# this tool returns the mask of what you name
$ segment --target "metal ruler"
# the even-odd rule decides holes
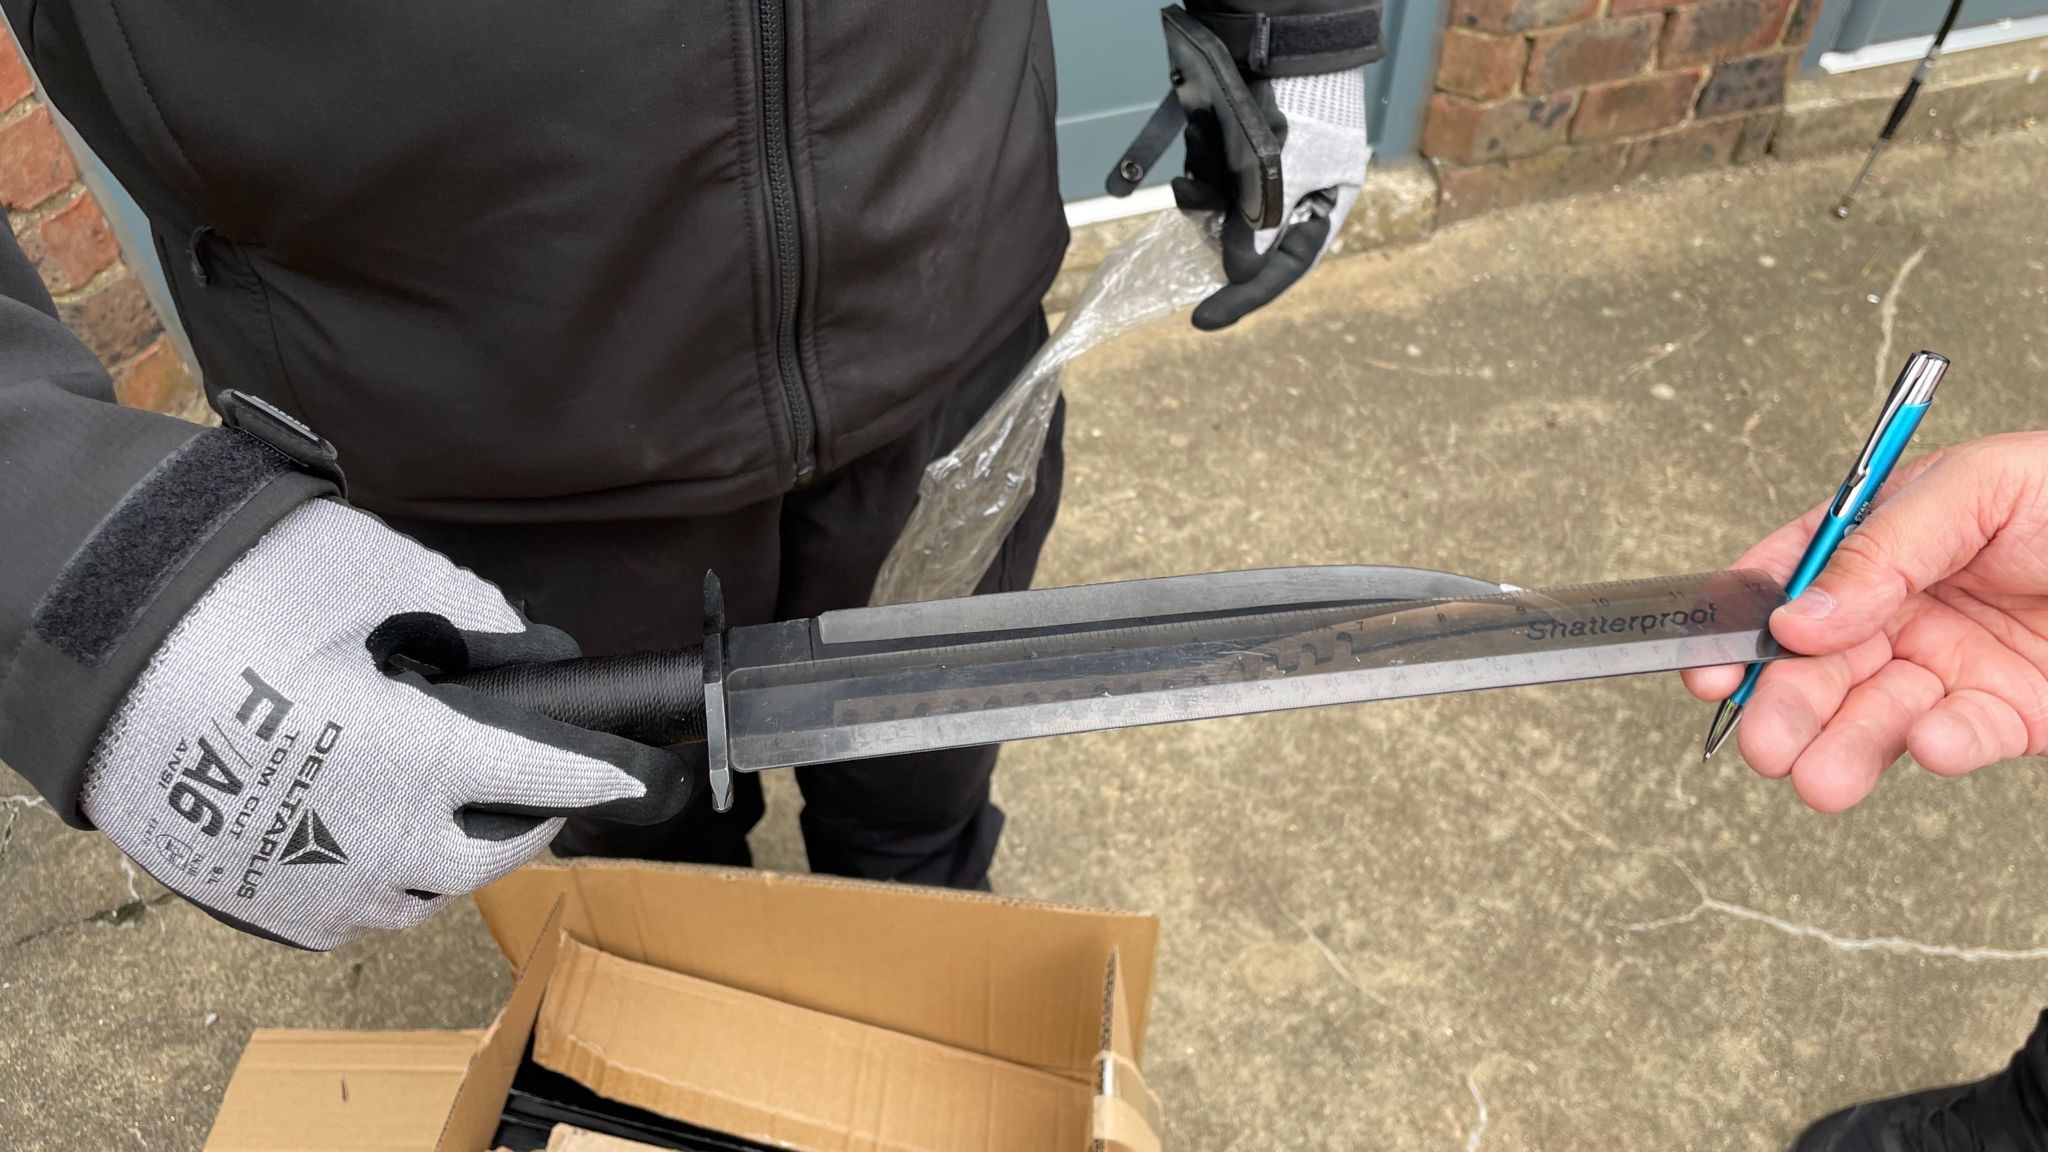
[[[814,619],[725,629],[714,580],[708,592],[704,650],[580,661],[458,679],[564,719],[666,742],[701,739],[708,744],[714,798],[729,797],[730,774],[1177,721],[1770,660],[1782,655],[1767,633],[1768,614],[1786,599],[1781,585],[1760,571],[1731,571],[1525,590],[1403,568],[1305,568],[1186,576],[825,613]]]

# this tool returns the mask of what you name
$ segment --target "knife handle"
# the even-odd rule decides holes
[[[570,725],[610,733],[655,746],[704,742],[706,729],[702,655],[696,648],[662,652],[647,652],[505,666],[435,678],[437,683],[457,686],[518,705]]]

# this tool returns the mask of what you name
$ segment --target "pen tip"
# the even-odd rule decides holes
[[[1731,699],[1722,702],[1716,713],[1706,737],[1702,758],[1703,762],[1711,758],[1734,731],[1743,713],[1743,706]]]

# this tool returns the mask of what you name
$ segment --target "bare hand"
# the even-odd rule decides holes
[[[1816,810],[1841,811],[1867,797],[1885,770],[1905,751],[1931,772],[1954,777],[1999,760],[2048,753],[2048,431],[1987,438],[1933,454],[1904,467],[1880,495],[1866,522],[1844,540],[1814,585],[1771,617],[1771,632],[1787,648],[1812,658],[1775,662],[1763,673],[1736,736],[1750,766],[1766,777],[1790,776],[1800,797]],[[1821,519],[1821,506],[1752,547],[1736,564],[1787,579]],[[1688,688],[1702,699],[1719,700],[1735,690],[1742,670],[1718,667],[1683,673]]]

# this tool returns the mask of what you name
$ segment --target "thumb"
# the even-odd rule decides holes
[[[1936,460],[1907,483],[1881,496],[1863,524],[1844,539],[1817,578],[1803,593],[1773,614],[1771,632],[1788,647],[1805,655],[1843,652],[1883,632],[1909,598],[1963,569],[1984,548],[2005,518],[1997,506],[2003,501],[1996,465],[1973,453],[1959,453]]]
[[[1227,327],[1277,298],[1309,271],[1330,231],[1327,216],[1316,216],[1287,228],[1275,248],[1262,255],[1251,252],[1251,230],[1240,214],[1232,212],[1225,221],[1223,259],[1228,283],[1198,305],[1192,317],[1193,326],[1205,332]]]

